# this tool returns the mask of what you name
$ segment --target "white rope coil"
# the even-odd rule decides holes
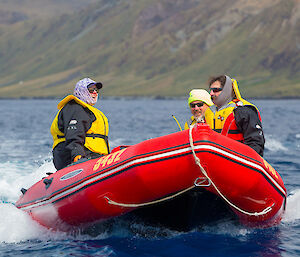
[[[195,125],[196,124],[192,125],[191,125],[189,129],[189,140],[193,156],[197,165],[198,165],[201,171],[215,189],[220,196],[232,207],[239,211],[240,212],[250,216],[258,216],[263,215],[271,211],[275,203],[274,203],[270,206],[267,207],[263,210],[259,212],[249,212],[242,209],[230,202],[221,192],[210,178],[205,170],[202,166],[199,158],[196,156],[194,144],[193,142],[192,131]]]

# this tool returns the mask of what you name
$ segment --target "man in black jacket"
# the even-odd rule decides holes
[[[255,105],[243,99],[240,94],[236,80],[224,75],[210,78],[209,85],[210,94],[214,104],[206,110],[205,115],[206,121],[212,129],[224,135],[244,143],[254,149],[259,154],[263,156],[265,142],[259,110]]]
[[[56,169],[61,169],[70,164],[77,161],[82,158],[91,158],[103,156],[109,153],[108,136],[109,127],[108,124],[108,120],[104,114],[93,106],[97,102],[99,90],[102,88],[102,83],[94,81],[88,78],[85,78],[77,82],[74,90],[74,94],[66,97],[58,104],[59,111],[54,119],[50,129],[53,137],[53,161]]]

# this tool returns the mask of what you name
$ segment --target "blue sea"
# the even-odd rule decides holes
[[[179,232],[157,227],[152,227],[132,222],[129,224],[121,220],[115,222],[108,228],[101,226],[94,228],[92,232],[88,230],[72,234],[48,230],[35,222],[25,213],[15,207],[14,203],[21,194],[20,189],[29,187],[43,177],[46,172],[55,171],[52,161],[51,149],[52,139],[49,130],[52,121],[57,111],[56,107],[59,100],[0,100],[0,256],[140,256],[248,256],[300,256],[300,109],[300,100],[253,100],[261,112],[266,141],[265,150],[265,158],[281,175],[288,191],[287,207],[281,224],[272,228],[262,229],[249,228],[226,220],[186,232]],[[109,119],[110,125],[110,143],[112,148],[119,145],[129,145],[138,143],[142,141],[178,131],[179,127],[171,115],[174,115],[182,126],[190,115],[186,99],[101,99],[96,106],[104,112]]]

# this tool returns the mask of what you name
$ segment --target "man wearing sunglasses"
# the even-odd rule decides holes
[[[58,105],[59,110],[55,118],[52,123],[50,130],[53,137],[53,159],[54,165],[57,170],[61,169],[72,163],[77,161],[82,158],[95,158],[109,154],[108,133],[109,129],[108,120],[106,116],[94,106],[98,99],[98,95],[99,91],[103,86],[101,82],[96,82],[88,78],[84,78],[76,83],[73,95],[69,95],[62,100]]]
[[[190,120],[185,123],[184,129],[189,129],[189,127],[197,122],[205,121],[204,120],[204,114],[206,110],[209,106],[213,105],[213,103],[209,94],[206,90],[202,89],[193,89],[189,94],[188,102],[192,115],[190,119]]]
[[[258,108],[253,104],[243,99],[240,94],[236,80],[224,75],[210,78],[209,85],[210,95],[214,104],[207,109],[205,113],[205,117],[206,121],[213,130],[243,143],[251,147],[259,154],[263,156],[265,140],[263,132],[260,114]]]

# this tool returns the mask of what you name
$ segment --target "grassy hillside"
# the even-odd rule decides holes
[[[98,0],[43,0],[0,0],[0,14],[1,12],[0,20],[0,24],[11,24],[17,22],[21,20],[40,19],[46,19],[68,13],[72,13],[77,10],[79,10],[93,3],[98,2]]]
[[[108,96],[185,96],[191,88],[206,87],[206,82],[211,75],[225,73],[238,79],[242,93],[249,97],[300,97],[300,41],[299,37],[300,25],[300,0],[222,0],[216,1],[204,0],[200,1],[194,0],[98,0],[83,9],[41,19],[29,19],[0,27],[0,97],[59,97],[71,92],[77,80],[85,76],[89,76],[104,83],[104,94]],[[49,5],[64,1],[45,0]]]

